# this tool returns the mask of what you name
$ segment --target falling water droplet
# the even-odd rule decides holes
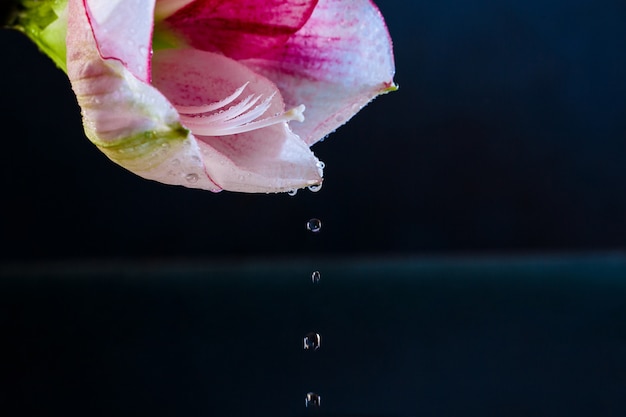
[[[321,273],[318,271],[314,271],[311,276],[311,279],[314,284],[319,283],[319,282],[321,278]]]
[[[317,185],[312,185],[308,186],[308,189],[312,192],[317,192],[321,190],[322,186],[322,184],[315,184]]]
[[[299,189],[294,189],[287,191],[287,194],[290,196],[295,196],[297,194],[298,190]]]
[[[199,177],[198,175],[194,173],[190,173],[185,176],[186,181],[190,183],[195,183],[198,181]]]
[[[308,407],[310,406],[315,407],[320,407],[321,403],[321,398],[319,395],[312,392],[310,392],[306,394],[305,401],[305,406]]]
[[[321,337],[318,333],[312,332],[311,332],[304,337],[304,350],[317,350],[320,348],[321,344]]]
[[[316,233],[320,231],[321,227],[321,222],[320,220],[316,218],[312,218],[307,222],[306,226],[309,231]]]

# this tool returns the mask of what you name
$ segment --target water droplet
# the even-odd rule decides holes
[[[190,183],[195,183],[199,180],[199,176],[198,175],[194,173],[190,173],[185,176],[185,179]]]
[[[317,350],[320,348],[321,344],[321,337],[318,333],[312,332],[311,332],[304,337],[304,350]]]
[[[306,394],[305,401],[305,406],[308,407],[310,406],[315,407],[320,407],[321,403],[321,398],[319,395],[312,392],[310,392]]]
[[[321,182],[320,184],[317,184],[308,186],[308,189],[312,192],[317,192],[321,190],[322,186]]]
[[[306,226],[309,231],[316,233],[320,231],[321,227],[321,222],[320,220],[316,218],[312,218],[307,222]]]
[[[179,159],[176,159],[172,160],[172,165],[176,166],[179,165],[180,165],[181,161]]]
[[[288,191],[287,190],[287,194],[290,196],[295,196],[297,193],[298,189],[293,189]]]
[[[322,161],[318,161],[316,164],[316,166],[320,169],[324,169],[325,167],[325,163]]]
[[[314,271],[311,276],[311,279],[313,283],[319,283],[319,282],[321,279],[321,273],[318,271]]]

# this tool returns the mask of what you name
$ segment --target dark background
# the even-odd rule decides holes
[[[303,223],[312,216],[323,220],[323,244],[315,243],[315,251],[330,256],[373,254],[420,254],[474,252],[534,252],[623,248],[626,230],[626,4],[621,1],[476,1],[408,2],[397,0],[378,1],[394,41],[399,92],[380,97],[313,150],[327,165],[323,189],[317,194],[301,190],[297,196],[212,193],[168,186],[140,179],[109,162],[83,135],[79,111],[65,75],[19,32],[0,32],[2,62],[0,109],[3,125],[2,197],[0,227],[3,260],[58,259],[93,257],[151,258],[222,258],[310,254]]]
[[[8,268],[0,273],[0,322],[3,352],[0,361],[0,414],[4,417],[94,416],[199,417],[449,417],[623,417],[626,413],[624,394],[626,387],[626,260],[622,257],[603,256],[578,258],[419,260],[415,261],[305,262],[247,262],[236,265],[215,263],[172,265],[129,264],[49,265],[45,268]],[[303,351],[303,336],[311,331],[320,332],[322,343],[318,352]],[[305,408],[304,399],[309,390],[323,396],[320,409]],[[320,268],[322,280],[314,286],[307,277],[313,268]]]

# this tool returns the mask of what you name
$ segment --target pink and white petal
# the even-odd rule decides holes
[[[215,137],[200,137],[199,143],[209,175],[222,188],[233,191],[256,193],[284,192],[322,183],[322,173],[320,163],[308,146],[284,124],[276,125],[238,135]],[[274,151],[268,153],[268,147]]]
[[[192,47],[207,51],[218,52],[235,59],[249,58],[282,46],[292,34],[299,30],[308,20],[316,5],[318,0],[196,0],[168,17],[165,22],[173,31],[183,36]]]
[[[289,129],[286,122],[281,123],[248,132],[225,136],[195,136],[201,149],[208,175],[223,189],[246,192],[279,192],[321,183],[322,179],[318,160],[303,141]],[[227,97],[247,82],[242,97],[252,94],[265,98],[273,96],[270,106],[262,118],[284,112],[284,104],[276,86],[269,80],[231,59],[218,54],[192,49],[156,51],[153,61],[153,83],[175,106],[199,106],[217,102]]]
[[[153,25],[155,0],[83,0],[99,51],[103,59],[114,59],[119,61],[134,75],[142,81],[149,82],[150,70],[151,44]]]
[[[312,15],[305,25],[278,50],[272,51],[261,58],[249,59],[241,62],[256,72],[263,74],[278,86],[288,107],[303,104],[307,105],[306,120],[301,124],[291,127],[309,146],[320,140],[353,117],[358,111],[376,96],[396,89],[393,79],[395,69],[391,40],[384,21],[377,7],[369,0],[320,0]]]
[[[165,97],[150,85],[141,81],[116,59],[103,59],[98,51],[83,0],[69,0],[67,40],[67,68],[70,81],[80,106],[86,135],[96,146],[112,160],[132,172],[145,178],[170,184],[219,191],[219,187],[206,174],[200,150],[194,138],[178,121],[178,114]]]

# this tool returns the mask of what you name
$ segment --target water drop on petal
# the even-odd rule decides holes
[[[298,190],[297,189],[294,189],[287,191],[287,194],[290,196],[294,196],[296,195]]]
[[[311,275],[311,279],[313,283],[319,283],[319,282],[321,279],[321,273],[318,271],[314,271]]]
[[[321,190],[322,186],[322,184],[315,184],[317,185],[312,185],[308,186],[308,189],[312,192],[317,192]]]
[[[199,176],[198,175],[194,173],[190,173],[185,176],[186,181],[190,183],[195,183],[199,180]]]

